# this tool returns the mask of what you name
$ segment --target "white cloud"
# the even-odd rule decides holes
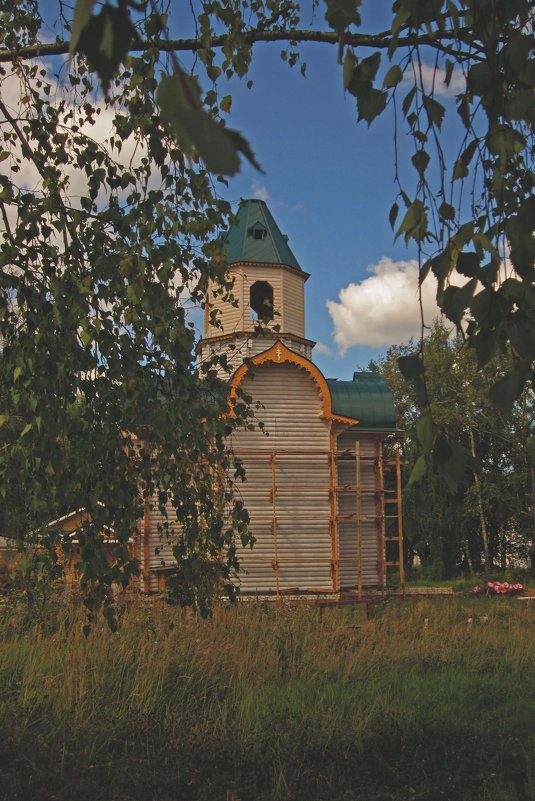
[[[75,104],[71,104],[68,91],[64,89],[51,70],[50,64],[43,62],[38,65],[50,70],[46,80],[50,87],[50,96],[59,103],[63,98],[67,103],[67,112],[73,113],[73,118],[69,122],[65,116],[65,132],[75,123],[79,126],[79,133],[92,139],[112,156],[109,140],[114,133],[114,118],[117,111],[102,99],[93,103],[95,111],[93,124],[89,123],[82,112]],[[15,118],[19,118],[27,113],[23,97],[26,92],[17,75],[12,72],[7,72],[0,82],[0,96]],[[78,168],[70,162],[63,169],[63,177],[67,178],[68,184],[64,196],[70,205],[77,207],[81,196],[86,194],[89,180],[85,171]],[[113,160],[123,166],[137,167],[146,153],[146,146],[132,135],[122,143],[121,151],[113,150]],[[23,190],[40,192],[41,187],[41,177],[34,163],[29,158],[23,158],[19,172],[11,175],[13,182]],[[120,200],[124,199],[130,190],[119,190],[118,195]],[[102,203],[106,197],[103,189],[96,202]],[[20,145],[14,149],[14,155],[23,156]],[[11,169],[11,162],[6,160],[3,164],[4,169]],[[157,185],[156,175],[153,185]]]
[[[254,198],[267,202],[271,199],[268,191],[266,187],[254,178],[251,185],[251,189]]]
[[[314,346],[314,350],[318,353],[322,355],[328,356],[332,356],[332,351],[330,347],[323,343],[319,342]]]
[[[395,261],[383,256],[378,263],[367,267],[367,271],[372,275],[359,283],[351,283],[339,292],[339,302],[328,300],[326,304],[334,325],[334,339],[342,356],[353,345],[383,346],[404,342],[420,333],[421,322],[418,295],[418,264],[415,260]],[[430,322],[440,313],[436,303],[436,281],[430,274],[421,287],[425,321]]]
[[[424,89],[429,94],[433,93],[435,97],[452,98],[465,90],[466,86],[466,80],[462,71],[457,68],[453,69],[449,86],[446,85],[445,80],[446,74],[445,69],[436,67],[424,63],[421,67],[421,77]],[[408,86],[412,86],[414,79],[414,74],[413,70],[410,66],[404,77],[404,84]],[[418,82],[420,78],[419,68],[415,67],[417,71],[416,75]]]

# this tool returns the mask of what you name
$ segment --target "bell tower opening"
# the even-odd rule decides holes
[[[251,319],[260,320],[265,323],[274,319],[274,313],[273,288],[269,282],[265,281],[255,281],[250,288],[250,299]]]

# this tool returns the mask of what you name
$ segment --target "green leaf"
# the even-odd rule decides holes
[[[346,52],[343,65],[343,81],[344,89],[348,89],[353,79],[357,63],[357,61],[352,51],[348,49]]]
[[[400,83],[403,77],[403,72],[398,64],[393,64],[387,72],[383,80],[383,89],[393,88]]]
[[[443,201],[440,206],[438,212],[439,210],[439,215],[441,219],[452,223],[455,219],[455,211],[454,207],[445,201]]]
[[[419,285],[422,285],[429,273],[431,269],[432,263],[430,258],[419,268]]]
[[[398,34],[405,22],[410,18],[411,14],[409,9],[401,5],[397,10],[396,15],[392,21],[391,30],[394,37]]]
[[[432,449],[436,428],[430,414],[424,414],[417,422],[415,428],[418,439],[425,453],[429,454]]]
[[[393,231],[399,210],[399,205],[396,203],[394,203],[391,208],[389,214],[389,222],[392,229]]]
[[[426,387],[423,376],[418,375],[413,378],[411,383],[413,387],[417,402],[420,408],[424,408],[428,405],[429,401]]]
[[[470,303],[478,283],[477,278],[474,278],[461,287],[453,286],[447,287],[444,292],[441,305],[441,309],[448,318],[457,325],[460,325],[466,310]]]
[[[242,153],[247,159],[259,172],[264,173],[253,152],[248,142],[239,131],[226,129],[225,130],[228,136],[238,152]]]
[[[397,359],[398,366],[404,378],[409,381],[418,376],[424,375],[424,366],[421,357],[417,354],[411,354],[406,356],[402,356]]]
[[[423,149],[419,149],[414,154],[411,159],[412,162],[420,177],[423,178],[426,169],[430,161],[430,157],[427,152]]]
[[[361,22],[361,18],[358,9],[361,4],[361,0],[326,0],[326,7],[325,18],[331,28],[339,34],[343,34],[347,28],[353,25],[359,26]]]
[[[463,252],[458,253],[456,268],[458,272],[467,277],[472,278],[478,274],[480,265],[480,259],[476,253],[472,252]]]
[[[530,362],[535,359],[535,334],[528,322],[523,320],[517,314],[513,320],[506,327],[507,334],[514,349],[520,358]]]
[[[481,324],[486,323],[491,314],[494,297],[494,294],[491,288],[487,287],[474,296],[470,305],[470,310],[476,321]]]
[[[76,47],[76,52],[85,55],[91,69],[96,72],[106,93],[112,80],[120,64],[126,57],[133,41],[137,39],[137,33],[132,23],[127,7],[122,5],[115,7],[105,4],[98,15],[92,16],[81,32]]]
[[[79,332],[79,334],[80,338],[84,347],[88,347],[92,341],[92,337],[90,333],[86,330],[82,328]]]
[[[388,98],[387,93],[374,88],[359,95],[357,99],[358,117],[359,120],[363,119],[370,125],[373,120],[383,112]]]
[[[186,155],[191,155],[196,149],[209,171],[226,175],[233,175],[238,171],[240,164],[240,152],[260,171],[262,171],[248,143],[240,133],[226,128],[208,115],[202,105],[200,89],[196,79],[177,69],[172,76],[165,76],[161,79],[157,94],[157,101],[161,109],[162,119],[171,126],[178,144]]]
[[[468,145],[461,154],[460,159],[467,167],[469,165],[479,145],[479,139],[475,137]]]
[[[416,86],[413,87],[407,94],[404,99],[402,103],[402,112],[404,117],[406,118],[411,106],[415,96],[416,92]]]
[[[518,214],[510,216],[506,223],[506,232],[511,249],[510,258],[517,272],[523,277],[528,278],[531,284],[531,273],[535,259],[535,237],[533,236],[535,224],[535,197],[531,196],[521,203]]]
[[[388,97],[387,93],[373,87],[373,82],[380,65],[381,57],[380,53],[376,53],[358,62],[352,53],[348,50],[344,63],[344,87],[357,98],[358,120],[365,119],[369,124],[384,110]]]
[[[506,161],[526,148],[527,144],[525,137],[519,132],[508,126],[501,126],[490,132],[487,138],[487,145],[491,153],[499,157],[502,161]]]
[[[20,436],[21,439],[27,435],[32,429],[33,426],[32,423],[27,423],[22,430]]]
[[[493,74],[491,69],[485,61],[480,62],[472,65],[468,71],[467,78],[467,86],[474,95],[483,96],[493,87]]]
[[[440,129],[441,129],[442,124],[445,113],[445,107],[429,95],[424,95],[423,101],[431,122]]]
[[[9,419],[9,415],[4,414],[0,414],[0,427],[2,427]]]
[[[427,234],[428,226],[427,212],[423,203],[420,199],[416,199],[410,205],[396,234],[397,239],[403,232],[406,243],[412,238],[417,242],[422,242]]]
[[[454,66],[454,62],[449,59],[446,59],[445,64],[445,75],[444,82],[447,87],[449,87],[451,80],[453,72]]]
[[[515,402],[520,396],[524,388],[527,376],[527,364],[520,362],[517,367],[498,380],[489,391],[489,398],[494,405],[506,413],[510,412]]]
[[[498,350],[498,345],[495,335],[491,332],[479,332],[472,335],[468,342],[469,347],[473,348],[476,352],[478,368],[480,369],[489,363]]]
[[[71,37],[69,45],[69,52],[71,55],[76,51],[78,42],[82,32],[91,18],[93,6],[94,6],[95,0],[77,0],[75,7],[71,28]]]
[[[420,455],[415,463],[410,475],[407,485],[410,486],[422,479],[427,473],[428,469],[427,461],[424,455]]]
[[[452,181],[460,180],[468,176],[469,172],[467,166],[463,163],[461,159],[457,159],[454,165],[452,176]]]
[[[451,494],[455,494],[460,488],[462,484],[466,479],[468,470],[474,469],[473,459],[468,451],[464,448],[456,443],[448,444],[447,449],[444,449],[444,454],[449,451],[447,458],[438,457],[434,463],[438,473],[444,478],[447,488]]]

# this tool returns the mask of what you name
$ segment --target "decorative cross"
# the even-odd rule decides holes
[[[276,350],[277,361],[281,362],[282,352],[282,351],[280,347],[279,346]]]

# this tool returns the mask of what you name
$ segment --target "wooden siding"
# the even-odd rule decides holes
[[[304,337],[304,293],[303,286],[305,277],[288,268],[277,265],[237,265],[229,270],[234,281],[233,294],[238,305],[234,306],[221,298],[213,296],[214,286],[211,282],[209,287],[210,307],[220,311],[219,317],[222,327],[216,327],[208,324],[206,317],[204,337],[216,337],[222,334],[231,334],[241,331],[254,331],[255,320],[251,319],[250,302],[250,288],[257,281],[266,281],[273,287],[273,304],[275,312],[274,321],[269,325],[277,325],[281,331]]]
[[[283,297],[281,313],[282,319],[281,330],[290,332],[305,338],[304,286],[304,282],[303,277],[292,271],[284,270],[282,275]]]
[[[237,305],[224,301],[221,295],[214,296],[214,284],[210,280],[208,290],[209,310],[216,310],[220,313],[218,319],[222,326],[214,326],[209,324],[208,314],[205,313],[204,337],[210,337],[219,336],[223,334],[231,334],[242,330],[243,324],[243,273],[239,270],[233,270],[230,275],[234,282],[232,293]]]
[[[378,564],[379,560],[377,506],[378,479],[375,442],[373,436],[359,435],[355,432],[343,432],[337,438],[337,451],[349,451],[347,460],[339,454],[337,458],[337,485],[340,490],[337,494],[338,530],[339,554],[339,580],[341,589],[357,588],[358,582],[358,571],[357,522],[354,518],[343,520],[346,515],[356,515],[357,507],[355,445],[357,439],[360,446],[360,508],[362,520],[361,525],[362,560],[362,583],[364,587],[378,585]]]
[[[253,550],[239,551],[244,572],[241,576],[241,589],[246,592],[267,592],[281,590],[332,590],[330,519],[329,422],[321,419],[322,407],[320,393],[314,380],[305,370],[293,365],[268,363],[255,368],[254,378],[247,377],[242,384],[242,388],[265,407],[256,412],[258,419],[264,421],[265,431],[237,432],[232,437],[233,449],[244,461],[248,478],[239,490],[251,517],[251,530],[257,541]]]

